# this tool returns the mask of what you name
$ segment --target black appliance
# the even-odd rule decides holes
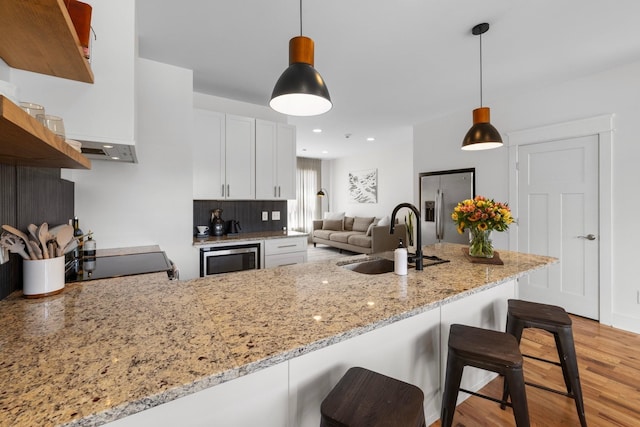
[[[81,274],[71,270],[66,273],[65,282],[69,283],[75,282],[142,274],[161,272],[166,272],[170,279],[174,273],[175,268],[164,252],[151,252],[121,255],[103,256],[83,260],[82,265]]]
[[[217,274],[231,272],[254,269],[260,269],[260,243],[251,243],[248,244],[219,245],[201,248],[200,253],[200,277]]]

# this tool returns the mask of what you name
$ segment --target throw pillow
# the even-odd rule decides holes
[[[322,229],[325,230],[339,231],[343,231],[343,219],[337,219],[333,220],[325,219],[324,221],[323,219],[323,224]]]
[[[354,219],[356,218],[352,217],[346,216],[344,218],[344,230],[347,231],[352,231],[353,229]]]
[[[389,225],[390,225],[390,217],[388,216],[386,216],[384,217],[378,221],[378,225],[382,226]]]
[[[366,236],[371,236],[373,227],[375,227],[377,225],[375,221],[369,225],[369,226],[366,233]]]
[[[325,212],[323,218],[323,219],[336,220],[341,220],[344,218],[345,214],[345,212]]]
[[[367,231],[370,224],[374,222],[374,217],[358,217],[356,216],[354,220],[353,227],[353,231],[358,231],[365,232]]]

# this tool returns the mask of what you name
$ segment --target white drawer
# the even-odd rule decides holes
[[[278,238],[265,240],[264,248],[266,256],[277,254],[289,253],[294,252],[307,251],[307,236],[301,236],[299,237]]]
[[[264,268],[271,268],[279,266],[296,264],[303,263],[307,262],[307,254],[306,250],[302,252],[287,253],[272,255],[265,255],[265,264]]]

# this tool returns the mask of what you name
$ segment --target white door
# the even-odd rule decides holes
[[[558,257],[560,263],[532,273],[520,280],[520,298],[564,307],[568,312],[594,319],[599,319],[599,252],[598,135],[587,136],[518,146],[518,251]]]

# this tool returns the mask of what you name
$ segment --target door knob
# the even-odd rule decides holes
[[[591,241],[596,239],[596,238],[593,234],[589,234],[585,236],[578,236],[578,238],[586,239],[587,240],[591,240]]]

